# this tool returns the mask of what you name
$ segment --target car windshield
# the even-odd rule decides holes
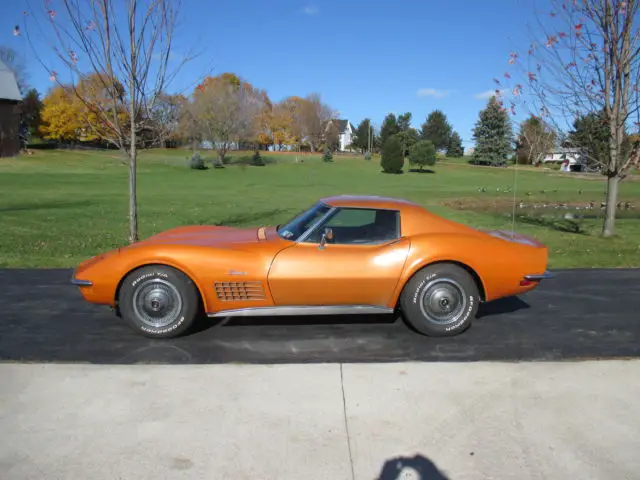
[[[317,221],[331,209],[331,207],[322,203],[318,203],[299,214],[290,221],[280,226],[277,231],[280,236],[285,239],[295,241]]]

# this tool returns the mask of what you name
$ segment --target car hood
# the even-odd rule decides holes
[[[262,227],[258,228],[254,227],[250,228],[238,228],[219,226],[187,226],[172,229],[162,232],[147,239],[139,243],[139,245],[162,244],[171,244],[234,248],[234,246],[247,246],[260,243],[267,240],[266,231],[269,229]]]

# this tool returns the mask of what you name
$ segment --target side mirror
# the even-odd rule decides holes
[[[320,242],[319,248],[322,249],[325,247],[326,243],[334,238],[332,229],[327,227],[324,230],[321,237]]]

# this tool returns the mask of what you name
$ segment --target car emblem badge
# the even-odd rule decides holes
[[[247,275],[247,272],[243,272],[234,270],[231,270],[227,272],[229,273],[227,274],[232,275]]]

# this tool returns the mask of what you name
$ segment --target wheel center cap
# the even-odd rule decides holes
[[[449,299],[445,298],[444,298],[440,300],[440,306],[444,309],[445,309],[449,308],[450,304]]]
[[[160,309],[161,305],[159,301],[157,300],[152,300],[151,305],[152,309],[156,311],[157,311]]]

